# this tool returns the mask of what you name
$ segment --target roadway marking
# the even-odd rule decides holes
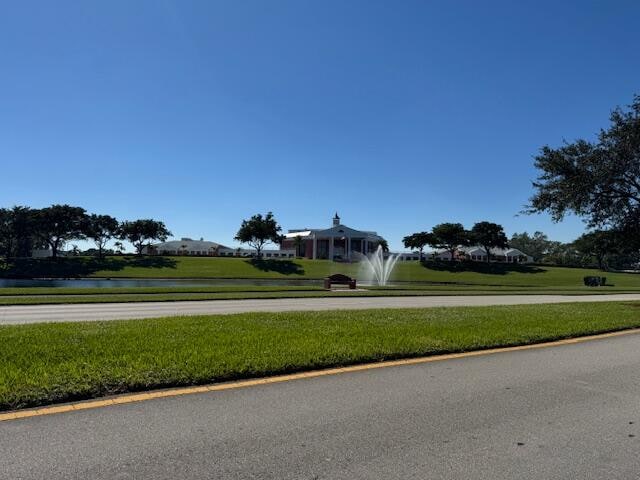
[[[290,374],[269,377],[207,385],[177,388],[139,393],[125,394],[111,398],[84,401],[80,402],[0,413],[0,422],[47,415],[99,408],[123,404],[142,402],[150,400],[202,393],[223,391],[311,378],[376,369],[435,362],[518,351],[538,349],[587,342],[589,341],[640,333],[640,328],[634,328],[619,331],[518,346],[494,348],[473,351],[370,363]]]

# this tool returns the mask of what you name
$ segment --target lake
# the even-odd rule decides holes
[[[0,288],[33,287],[44,287],[55,288],[59,287],[74,288],[103,288],[123,287],[127,288],[138,287],[215,286],[246,285],[251,286],[317,286],[322,285],[322,280],[296,279],[114,279],[92,278],[84,278],[82,279],[0,279]]]

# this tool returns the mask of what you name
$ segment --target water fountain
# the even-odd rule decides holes
[[[382,286],[386,286],[393,270],[399,257],[397,254],[389,254],[385,260],[382,246],[379,245],[376,251],[368,256],[362,255],[361,257],[365,282]]]

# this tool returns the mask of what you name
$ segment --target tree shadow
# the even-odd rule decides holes
[[[76,278],[88,276],[100,271],[108,273],[120,271],[127,267],[133,267],[153,269],[170,268],[176,268],[177,262],[173,259],[159,256],[149,257],[123,256],[112,256],[103,258],[91,257],[63,257],[56,259],[47,258],[39,259],[28,258],[17,259],[2,271],[0,269],[0,276],[8,278]]]
[[[493,263],[466,261],[457,262],[437,261],[422,261],[423,267],[431,270],[453,272],[451,273],[462,272],[470,272],[497,275],[505,275],[512,272],[533,274],[546,272],[546,269],[531,265],[520,264]]]
[[[252,258],[254,259],[246,260],[245,262],[258,269],[265,272],[276,272],[285,275],[304,275],[304,269],[298,264],[290,260],[276,260],[272,259]]]

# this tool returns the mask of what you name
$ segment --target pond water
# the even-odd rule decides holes
[[[104,279],[100,278],[90,279],[0,279],[0,288],[19,287],[42,287],[55,288],[59,287],[76,288],[103,288],[124,287],[128,288],[137,287],[214,286],[246,285],[251,286],[313,286],[322,285],[322,280],[296,279]]]

